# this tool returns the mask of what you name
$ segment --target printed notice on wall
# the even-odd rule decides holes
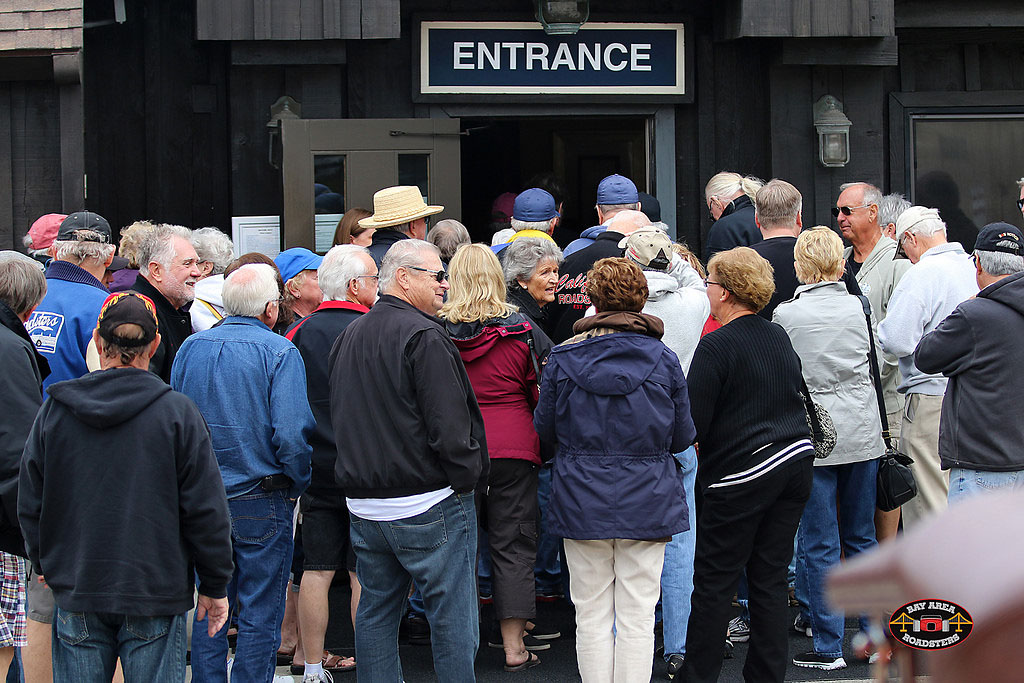
[[[252,252],[259,252],[273,259],[280,253],[281,237],[280,216],[243,216],[241,217],[232,217],[232,233],[236,256]]]

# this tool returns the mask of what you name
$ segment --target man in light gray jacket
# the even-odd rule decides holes
[[[902,507],[904,528],[908,529],[946,506],[949,483],[948,472],[941,471],[938,450],[940,411],[947,380],[943,375],[923,373],[915,364],[913,354],[920,340],[939,325],[960,303],[978,292],[973,263],[958,242],[947,243],[945,225],[936,209],[914,206],[905,211],[897,221],[896,235],[898,251],[902,250],[913,264],[893,291],[886,317],[879,325],[878,335],[884,351],[899,357],[899,368],[903,378],[899,391],[906,394],[899,448],[914,460],[912,467],[918,486],[918,495]]]
[[[875,319],[879,324],[886,316],[890,299],[897,284],[912,264],[906,259],[895,259],[897,242],[882,234],[884,228],[880,213],[884,199],[880,190],[873,185],[863,182],[843,184],[833,212],[844,238],[852,244],[843,253],[846,270],[854,276],[863,293],[869,300]],[[890,433],[896,438],[900,432],[904,400],[897,390],[900,380],[896,357],[884,352],[880,358],[881,378]],[[879,542],[896,535],[901,514],[898,509],[890,512],[877,510],[875,520],[876,532]]]

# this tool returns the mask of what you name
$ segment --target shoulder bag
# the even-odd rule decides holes
[[[886,448],[879,462],[876,489],[876,506],[883,511],[893,511],[917,495],[917,484],[910,466],[913,462],[912,458],[898,451],[893,445],[888,423],[871,321],[871,308],[868,299],[862,295],[858,295],[865,313],[869,338],[869,360],[879,411],[883,436]]]
[[[802,397],[805,409],[805,415],[811,434],[811,440],[814,446],[815,458],[820,459],[828,457],[836,445],[837,435],[832,418],[824,407],[811,399],[809,391],[802,377]]]

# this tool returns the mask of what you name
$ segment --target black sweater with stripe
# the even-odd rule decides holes
[[[702,338],[696,349],[687,379],[692,416],[696,428],[699,453],[697,479],[702,490],[731,475],[752,470],[754,474],[785,447],[810,436],[801,394],[802,384],[800,361],[785,331],[779,326],[756,315],[747,315],[736,319]],[[813,450],[797,449],[791,459],[798,459],[813,454]]]

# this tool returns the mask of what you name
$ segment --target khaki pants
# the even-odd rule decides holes
[[[570,592],[576,611],[577,632],[576,637],[578,664],[583,683],[629,683],[649,680],[654,652],[655,607],[660,594],[660,581],[666,543],[617,539],[603,540],[564,540],[565,556],[570,573]]]
[[[941,470],[938,452],[938,438],[942,397],[914,393],[907,396],[900,435],[899,450],[913,458],[914,463],[911,467],[918,487],[918,495],[901,507],[904,529],[909,530],[937,512],[946,509],[949,486],[949,473]]]

